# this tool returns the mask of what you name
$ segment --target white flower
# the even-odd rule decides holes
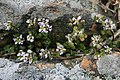
[[[45,19],[46,23],[48,23],[50,21],[47,19]]]
[[[4,23],[4,26],[6,26],[6,29],[4,30],[10,30],[12,26],[10,24],[13,22],[11,21],[7,21],[7,23]]]
[[[34,40],[34,36],[31,35],[33,34],[29,34],[28,36],[27,34],[27,41],[33,42]]]
[[[76,17],[78,18],[73,17],[72,20],[74,25],[78,24],[81,19],[81,16]]]
[[[96,22],[102,22],[103,20],[103,15],[99,14],[97,14],[95,15],[96,19]]]
[[[77,18],[73,17],[72,20],[75,21],[76,19]]]
[[[52,53],[48,50],[46,49],[41,49],[39,54],[41,58],[45,58],[45,59],[49,57],[48,55]]]
[[[27,53],[32,53],[34,51],[30,50],[27,50]]]
[[[112,53],[112,48],[110,48],[110,47],[106,45],[107,46],[104,46],[106,54],[107,53]]]
[[[57,47],[56,51],[61,55],[66,52],[66,48],[65,50],[64,46],[59,43],[57,43]]]
[[[114,22],[109,19],[107,19],[103,22],[105,22],[105,26],[104,29],[107,30],[112,30],[116,29],[116,25],[113,23]]]
[[[19,50],[19,54],[18,52],[17,56],[22,56],[26,53],[22,51],[24,50]]]
[[[29,58],[27,57],[30,55],[22,50],[19,50],[19,53],[16,55],[21,58],[19,59],[24,61],[24,62],[28,61]]]
[[[107,19],[106,18],[105,23],[108,23],[110,21]]]
[[[78,15],[77,20],[81,20],[81,16],[79,16]]]
[[[93,35],[93,37],[91,37],[92,41],[92,43],[93,47],[100,46],[102,46],[103,45],[101,40],[101,36],[99,35]]]
[[[49,26],[48,28],[48,32],[49,30],[51,33],[52,29],[52,26]]]
[[[48,58],[48,54],[45,54],[45,59]]]
[[[20,37],[14,38],[13,39],[16,45],[17,44],[23,44],[24,40],[22,37],[22,35],[18,36]]]
[[[52,27],[53,26],[49,25],[49,20],[44,18],[40,19],[42,20],[39,20],[38,24],[40,28],[39,27],[39,32],[44,33],[49,33],[47,32],[52,31]]]
[[[45,23],[43,22],[38,22],[38,24],[41,28],[42,26],[45,27]]]
[[[42,52],[43,52],[46,50],[44,49],[39,50]]]
[[[68,40],[70,43],[72,41],[71,34],[69,34],[65,36]]]
[[[30,23],[31,21],[29,18],[26,22],[26,23]]]

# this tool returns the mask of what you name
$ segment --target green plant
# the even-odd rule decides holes
[[[6,30],[10,30],[15,31],[12,33],[13,37],[14,44],[12,44],[12,46],[9,45],[4,48],[4,50],[9,52],[13,52],[13,51],[17,53],[18,59],[23,60],[24,62],[28,61],[27,62],[31,63],[38,59],[50,59],[64,57],[73,57],[79,54],[92,54],[98,56],[96,57],[104,55],[107,53],[112,53],[113,47],[116,47],[116,43],[115,43],[113,34],[114,34],[116,27],[114,23],[109,19],[106,19],[104,16],[100,15],[95,15],[94,18],[94,24],[92,27],[91,26],[87,32],[86,27],[85,25],[84,25],[86,21],[82,19],[82,17],[81,16],[77,16],[72,18],[69,23],[65,23],[68,24],[69,24],[69,26],[73,27],[73,32],[66,35],[65,36],[67,40],[66,42],[62,44],[58,42],[56,42],[56,48],[52,48],[50,47],[51,41],[49,34],[52,30],[52,26],[49,24],[49,20],[46,18],[40,18],[28,19],[24,25],[23,24],[24,30],[23,32],[21,28],[22,27],[17,27],[17,24],[13,24],[12,22],[8,22],[8,24],[6,24],[7,28]],[[102,26],[97,26],[97,24],[101,25]],[[91,32],[91,34],[87,33],[90,32]],[[90,42],[88,44],[87,40],[88,41]],[[87,46],[86,44],[87,43]]]

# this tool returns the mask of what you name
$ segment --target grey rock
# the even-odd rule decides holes
[[[60,63],[56,63],[54,68],[49,68],[41,70],[40,71],[37,67],[36,69],[36,66],[30,65],[23,65],[22,63],[15,63],[6,59],[1,59],[0,57],[0,79],[3,80],[74,80],[72,79],[77,80],[92,80],[92,78],[88,76],[82,68],[80,68],[79,64],[74,66],[74,67],[70,69],[64,66]],[[22,64],[22,66],[20,65]]]
[[[31,66],[21,65],[24,63],[15,63],[6,59],[4,59],[0,58],[0,79],[5,80],[43,80],[43,75],[35,66]]]
[[[43,80],[43,74],[34,66],[22,66],[21,68],[17,69],[17,71],[12,75],[12,79],[10,80],[16,80],[14,79],[21,80]]]
[[[96,5],[95,9],[93,6],[95,4],[93,4],[87,0],[79,0],[79,2],[76,0],[0,0],[0,29],[4,29],[5,28],[4,23],[10,20],[11,21],[16,22],[20,21],[21,17],[26,14],[28,14],[31,8],[36,7],[37,7],[36,11],[32,11],[32,15],[31,15],[32,17],[41,16],[46,17],[52,19],[54,19],[64,15],[65,14],[74,14],[74,15],[82,12],[80,11],[83,10],[87,10],[93,12],[99,12],[98,8],[100,8]]]
[[[6,23],[8,21],[13,21],[14,18],[13,13],[14,13],[13,9],[8,6],[7,4],[1,3],[0,4],[0,29],[4,29],[5,28],[4,23]]]
[[[116,54],[111,54],[113,55],[107,55],[103,57],[99,60],[97,62],[97,68],[100,74],[103,74],[112,76],[116,77],[120,76],[120,56]]]
[[[57,63],[55,67],[56,68],[54,68],[49,71],[50,72],[45,75],[45,80],[92,80],[92,78],[86,74],[85,75],[85,71],[81,68],[80,68],[79,64],[75,65],[73,68],[69,69],[64,66],[60,63]]]
[[[51,5],[55,6],[53,5],[60,5],[65,3],[66,4],[71,8],[86,9],[92,9],[92,3],[89,2],[89,0],[86,0],[82,1],[84,0],[79,0],[79,3],[78,0],[1,0],[1,3],[5,3],[9,5],[9,7],[13,8],[16,14],[26,14],[30,8],[32,8],[34,6],[38,6],[42,7]]]
[[[1,59],[0,57],[0,78],[4,80],[9,80],[7,79],[12,78],[13,73],[15,73],[15,72],[19,67],[19,63],[14,64],[16,63],[10,61],[6,59]]]

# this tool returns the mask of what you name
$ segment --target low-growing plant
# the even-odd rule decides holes
[[[72,18],[69,23],[65,23],[67,24],[72,27],[73,27],[73,32],[66,35],[65,36],[67,40],[64,44],[62,44],[58,42],[56,42],[56,48],[52,48],[50,47],[51,41],[49,33],[51,33],[54,25],[50,25],[50,21],[46,18],[40,18],[28,19],[25,24],[26,25],[22,31],[21,28],[22,27],[17,27],[17,24],[13,24],[13,23],[9,21],[6,25],[7,26],[6,30],[9,31],[9,30],[13,31],[12,36],[13,34],[13,39],[14,45],[13,43],[11,47],[11,44],[4,47],[4,50],[10,52],[16,52],[16,54],[19,60],[21,60],[25,62],[29,62],[30,64],[35,61],[39,59],[51,59],[64,57],[68,58],[69,57],[73,57],[80,54],[92,54],[98,57],[103,55],[107,53],[112,53],[113,49],[112,48],[116,47],[116,45],[114,41],[114,32],[116,29],[116,25],[109,19],[108,19],[101,15],[95,15],[94,18],[94,22],[90,28],[89,26],[87,30],[86,27],[84,24],[86,24],[86,21],[82,19],[82,16],[77,16]]]

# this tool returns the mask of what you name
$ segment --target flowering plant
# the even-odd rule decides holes
[[[31,63],[38,59],[51,59],[63,57],[73,57],[77,55],[86,54],[93,54],[99,56],[101,56],[107,53],[112,53],[113,49],[111,48],[116,47],[116,44],[114,44],[114,39],[113,33],[115,32],[116,28],[115,24],[109,19],[106,19],[104,16],[100,15],[95,15],[94,18],[94,22],[92,26],[87,28],[90,28],[88,29],[87,30],[85,25],[84,25],[86,21],[82,19],[82,16],[73,17],[68,24],[70,26],[73,28],[72,32],[64,36],[67,39],[63,44],[58,42],[56,42],[56,47],[52,48],[53,47],[50,47],[51,42],[50,35],[49,35],[52,31],[52,29],[54,25],[50,25],[50,21],[46,18],[41,18],[27,19],[26,23],[25,21],[24,31],[22,31],[21,27],[18,27],[16,26],[11,22],[6,23],[7,28],[5,29],[14,31],[13,36],[13,42],[14,48],[12,48],[17,54],[19,60],[23,60],[22,61]],[[87,32],[91,32],[91,34],[90,34]],[[111,37],[112,35],[113,37]]]

